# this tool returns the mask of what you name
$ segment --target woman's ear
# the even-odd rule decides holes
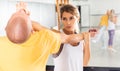
[[[80,17],[77,18],[77,23],[81,22],[80,21]]]

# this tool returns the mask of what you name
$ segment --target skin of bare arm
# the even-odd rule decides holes
[[[75,34],[67,35],[63,33],[61,33],[60,32],[60,31],[53,29],[50,30],[56,33],[59,33],[60,33],[60,34],[61,38],[61,42],[64,43],[69,43],[74,46],[79,42],[82,40],[83,40],[83,34]],[[32,26],[34,30],[34,31],[38,31],[42,29],[48,29],[48,28],[41,26],[38,22],[32,21]]]
[[[84,48],[83,53],[84,51],[83,61],[84,59],[83,65],[84,67],[87,66],[90,58],[90,44],[89,40],[90,38],[90,34],[88,33],[83,33],[84,35]]]

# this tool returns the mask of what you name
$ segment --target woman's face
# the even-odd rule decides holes
[[[65,30],[70,31],[74,31],[75,30],[75,26],[78,20],[78,18],[76,16],[71,14],[72,13],[67,12],[63,12],[62,17],[62,22]]]

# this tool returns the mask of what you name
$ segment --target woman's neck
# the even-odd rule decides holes
[[[69,31],[65,29],[63,29],[63,32],[68,35],[71,34],[75,34],[75,33],[74,29],[73,31]]]

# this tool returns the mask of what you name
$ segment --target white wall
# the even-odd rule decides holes
[[[1,1],[0,2],[0,35],[5,35],[5,30],[4,29],[7,23],[8,19],[9,19],[12,12],[14,12],[15,7],[14,8],[13,5],[15,6],[15,1],[14,3],[11,3],[11,6],[9,2],[8,4],[8,1],[5,1],[3,0]]]
[[[49,27],[47,28],[51,28],[57,25],[56,20],[55,6],[54,4],[40,4],[40,16],[39,14],[40,18],[40,23],[44,26]]]
[[[44,26],[48,28],[50,28],[56,25],[56,23],[55,16],[56,18],[55,13],[55,6],[56,5],[52,4],[38,3],[40,2],[36,3],[38,2],[27,2],[28,7],[27,5],[29,11],[31,12],[30,18],[33,20],[37,21],[38,22]],[[7,23],[7,22],[12,14],[13,13],[16,11],[16,7],[15,7],[17,2],[15,1],[1,0],[0,1],[0,36],[2,36],[6,35],[5,32],[5,30],[4,30]]]

